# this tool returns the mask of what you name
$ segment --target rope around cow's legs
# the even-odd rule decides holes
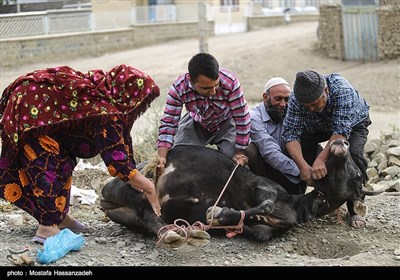
[[[186,220],[180,219],[176,219],[173,224],[167,225],[159,229],[157,236],[158,236],[158,240],[157,244],[160,244],[162,240],[163,240],[170,230],[173,230],[184,238],[187,243],[188,237],[188,232],[192,230],[198,230],[207,231],[212,228],[215,229],[226,229],[227,233],[226,235],[229,239],[239,233],[243,233],[243,222],[245,218],[245,214],[244,211],[240,210],[241,218],[237,226],[212,226],[214,218],[213,214],[215,209],[227,187],[240,163],[237,163],[220,194],[213,206],[211,210],[211,220],[209,225],[205,225],[199,221],[197,221],[191,226]],[[183,224],[178,225],[179,221]]]

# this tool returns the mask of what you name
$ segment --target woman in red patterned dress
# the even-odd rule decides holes
[[[134,121],[149,107],[151,102],[160,95],[159,88],[150,76],[130,66],[120,65],[105,73],[101,70],[93,70],[85,74],[65,66],[34,71],[18,78],[4,90],[0,104],[0,125],[2,144],[0,163],[0,197],[23,209],[35,218],[40,223],[34,240],[42,242],[47,238],[55,235],[64,227],[76,232],[83,232],[88,227],[68,215],[72,174],[77,162],[77,158],[91,158],[100,154],[111,176],[117,176],[128,183],[134,188],[142,190],[156,214],[160,215],[160,207],[153,182],[138,172],[133,156],[131,130]]]

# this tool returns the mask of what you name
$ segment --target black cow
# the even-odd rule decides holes
[[[243,233],[247,236],[260,242],[265,242],[285,232],[293,226],[318,216],[324,215],[334,210],[348,200],[355,202],[354,211],[359,215],[364,216],[367,208],[363,203],[364,194],[373,194],[366,192],[362,189],[362,178],[361,173],[348,152],[349,145],[347,141],[337,140],[332,143],[330,156],[327,162],[328,176],[316,182],[314,190],[304,195],[290,195],[278,184],[267,178],[254,175],[248,168],[238,166],[219,202],[218,207],[212,208],[236,165],[234,161],[215,150],[206,147],[178,146],[169,151],[165,172],[158,178],[156,186],[158,191],[162,209],[162,215],[160,219],[153,212],[149,203],[143,198],[143,194],[133,189],[127,184],[116,178],[106,184],[102,191],[103,199],[101,203],[103,209],[108,217],[115,222],[134,229],[143,228],[154,234],[158,233],[160,229],[178,219],[184,219],[190,224],[197,222],[206,223],[212,221],[213,225],[236,225],[240,222],[242,215],[240,209],[245,211]]]

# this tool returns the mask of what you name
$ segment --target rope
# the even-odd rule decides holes
[[[192,230],[198,230],[207,231],[210,229],[224,229],[227,231],[226,236],[229,238],[235,237],[234,236],[243,232],[243,228],[245,216],[245,212],[242,210],[240,210],[241,216],[239,223],[235,226],[211,226],[214,219],[213,214],[215,209],[233,176],[240,163],[237,163],[221,192],[219,196],[213,206],[211,210],[211,220],[209,225],[205,225],[199,221],[197,221],[191,226],[186,220],[182,219],[176,219],[173,224],[166,225],[160,228],[157,234],[159,240],[158,240],[157,244],[158,246],[167,234],[169,230],[173,230],[184,238],[186,243],[188,239],[188,232]],[[178,223],[183,223],[179,226]]]
[[[192,230],[198,230],[207,231],[207,227],[202,223],[198,221],[191,225],[185,220],[183,219],[176,219],[173,224],[166,225],[159,229],[158,234],[157,234],[159,241],[158,239],[157,245],[159,245],[166,235],[167,235],[168,231],[173,230],[180,235],[185,239],[185,243],[188,239],[188,232]],[[181,222],[182,223],[181,225],[177,224]]]
[[[211,226],[214,218],[213,215],[213,212],[216,206],[221,198],[227,187],[235,172],[237,168],[240,164],[241,163],[237,163],[226,183],[220,194],[212,208],[211,213],[211,219],[210,224]]]
[[[232,238],[238,234],[240,234],[243,232],[243,228],[245,216],[245,212],[242,210],[240,210],[241,216],[241,218],[238,224],[234,226],[213,226],[209,225],[207,226],[207,230],[210,229],[225,229],[227,232],[225,237]]]
[[[346,225],[345,224],[341,214],[340,208],[338,208],[335,210],[335,214],[336,218],[340,224],[342,226]]]

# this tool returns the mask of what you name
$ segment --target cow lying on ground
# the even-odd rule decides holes
[[[206,223],[212,221],[213,225],[236,225],[244,218],[243,235],[260,242],[265,242],[287,231],[293,226],[318,216],[324,215],[334,210],[347,201],[354,201],[354,212],[363,217],[366,213],[366,207],[363,201],[365,194],[372,194],[362,189],[362,179],[360,171],[353,161],[348,151],[349,142],[341,140],[337,140],[331,144],[329,160],[327,162],[328,175],[315,183],[314,190],[304,195],[290,195],[278,184],[267,178],[254,175],[250,170],[242,166],[238,166],[219,202],[218,207],[213,206],[236,165],[234,161],[215,150],[203,147],[179,146],[169,151],[165,171],[157,180],[156,187],[158,191],[162,209],[162,216],[158,217],[154,214],[149,203],[143,198],[143,194],[133,189],[127,184],[116,178],[106,184],[102,191],[103,198],[101,205],[107,216],[115,222],[134,229],[143,228],[156,235],[162,228],[178,219],[183,219],[192,224],[196,222]],[[165,242],[174,242],[174,238]]]

